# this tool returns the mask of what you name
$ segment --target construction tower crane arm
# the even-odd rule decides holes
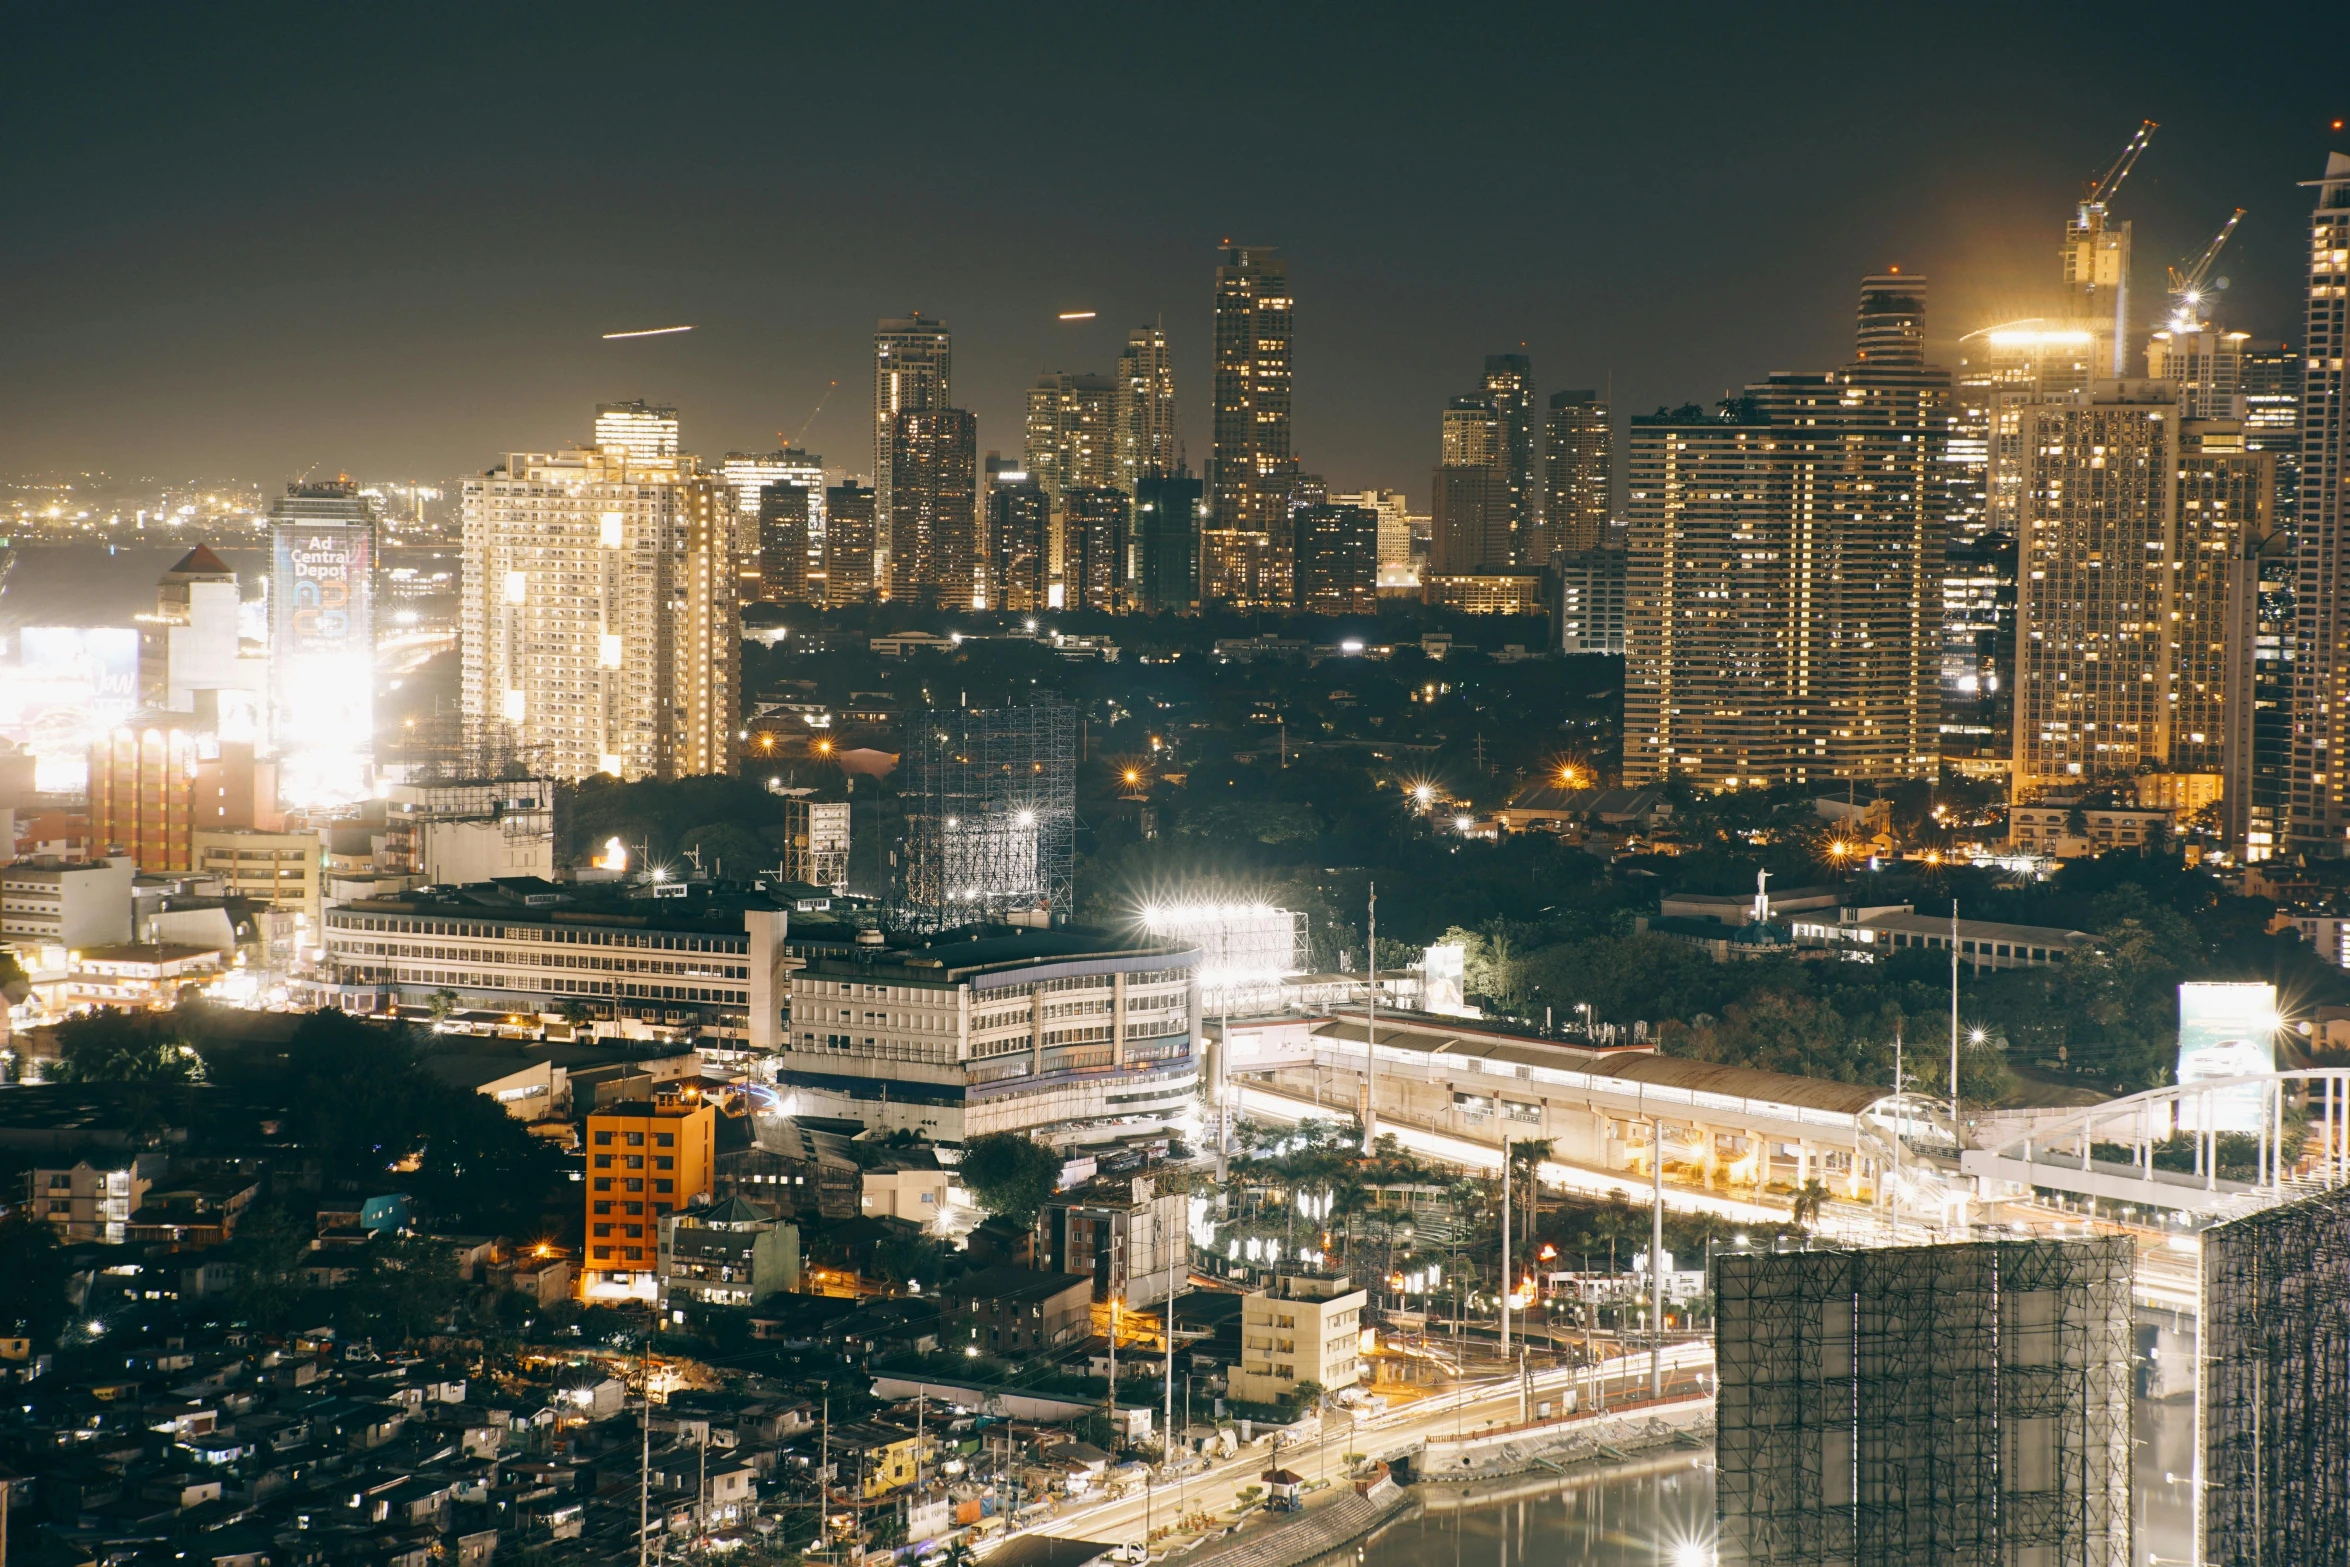
[[[2145,149],[2159,123],[2149,119],[2143,122],[2122,152],[2099,180],[2089,186],[2083,202],[2084,207],[2098,206],[2110,201]]]
[[[2245,209],[2237,208],[2204,250],[2183,273],[2176,265],[2168,268],[2169,294],[2191,305],[2199,301],[2205,280],[2220,253],[2244,214]]]

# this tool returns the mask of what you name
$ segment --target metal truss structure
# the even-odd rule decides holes
[[[2070,1241],[1995,1241],[1924,1247],[1717,1256],[1713,1267],[1718,1316],[1717,1501],[1721,1563],[1925,1567],[2027,1562],[2039,1567],[2126,1567],[2131,1559],[2132,1244],[2123,1238]]]
[[[910,717],[899,785],[903,822],[897,879],[896,919],[907,928],[929,932],[979,921],[1063,923],[1070,919],[1075,828],[1075,767],[1079,720],[1075,707],[1055,698],[1041,697],[1029,704],[998,709],[927,709]]]
[[[2204,1471],[2196,1488],[2203,1561],[2230,1567],[2350,1567],[2350,1191],[2335,1190],[2210,1228],[2203,1233],[2200,1323],[2204,1334],[2198,1389]]]

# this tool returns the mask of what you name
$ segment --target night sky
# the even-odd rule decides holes
[[[839,468],[869,467],[872,321],[920,307],[954,330],[956,400],[979,415],[981,447],[1017,451],[1023,390],[1042,369],[1110,371],[1127,326],[1162,318],[1174,339],[1184,434],[1195,466],[1207,455],[1211,276],[1223,238],[1283,249],[1297,299],[1296,440],[1304,465],[1342,487],[1401,485],[1424,508],[1442,398],[1476,383],[1484,353],[1526,347],[1541,390],[1612,383],[1621,409],[1701,399],[1775,369],[1823,369],[1846,359],[1856,279],[1893,261],[1930,276],[1935,341],[2034,309],[2072,200],[2147,116],[2162,126],[2115,207],[2135,223],[2141,321],[2160,304],[2163,265],[2199,248],[2235,205],[2250,210],[2224,261],[2226,326],[2298,339],[2299,224],[2350,96],[2350,5],[2197,6],[1831,7],[1739,6],[1206,8],[232,5],[14,7],[0,83],[0,470],[276,480],[314,465],[374,478],[449,476],[588,435],[591,403],[639,395],[678,404],[692,451],[771,447],[841,382],[805,443]],[[600,332],[685,322],[692,335],[606,344]]]

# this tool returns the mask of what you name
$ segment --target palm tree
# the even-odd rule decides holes
[[[1806,1181],[1795,1195],[1793,1207],[1793,1223],[1798,1230],[1807,1234],[1811,1226],[1817,1222],[1830,1195],[1824,1184],[1815,1177]]]

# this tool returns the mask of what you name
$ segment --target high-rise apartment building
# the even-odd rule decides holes
[[[620,447],[631,459],[674,459],[680,455],[680,425],[675,407],[652,405],[640,399],[624,403],[599,404],[596,410],[594,440],[598,449]]]
[[[2229,842],[2242,844],[2241,857],[2248,863],[2275,857],[2287,839],[2292,775],[2295,654],[2294,593],[2295,566],[2294,531],[2280,516],[2267,541],[2260,545],[2251,564],[2254,590],[2250,684],[2228,733],[2238,749],[2224,764],[2231,787],[2241,779],[2244,785],[2223,800]]]
[[[1482,390],[1492,401],[1499,426],[1500,448],[1497,461],[1503,471],[1508,497],[1512,566],[1539,569],[1547,559],[1536,466],[1537,446],[1535,395],[1530,356],[1512,353],[1485,356]]]
[[[1931,776],[1936,766],[1941,530],[1930,499],[1947,423],[1948,374],[1923,363],[1923,279],[1892,274],[1863,280],[1859,313],[1860,358],[1832,375],[1773,375],[1713,418],[1690,411],[1635,420],[1631,452],[1630,557],[1626,564],[1626,781],[1647,783],[1677,773],[1714,788],[1796,781]]]
[[[897,418],[891,459],[892,541],[888,556],[890,593],[892,600],[948,608],[969,608],[985,601],[984,584],[978,576],[977,421],[967,410],[944,408],[901,413]]]
[[[2240,422],[2182,420],[2173,381],[2100,382],[2087,404],[2033,409],[2027,438],[2035,455],[2020,543],[2012,798],[2021,804],[2130,780],[2143,771],[2221,775],[2230,761],[2249,772],[2248,746],[2228,739],[2250,694],[2257,587],[2256,554],[2272,526],[2273,457],[2245,451]],[[2249,778],[2223,780],[2242,793]]]
[[[345,804],[368,797],[372,784],[374,729],[376,516],[372,502],[348,479],[291,483],[269,509],[272,547],[271,732],[279,755],[281,786],[290,805]]]
[[[2003,534],[1959,534],[1947,538],[1941,588],[1940,749],[1943,760],[1964,770],[2004,778],[2013,735],[2012,705],[2017,577],[2015,539]]]
[[[1166,334],[1162,327],[1132,328],[1119,362],[1112,407],[1113,439],[1112,486],[1136,495],[1141,478],[1152,473],[1173,473],[1181,460],[1173,375]]]
[[[2224,332],[2208,323],[2174,323],[2151,334],[2146,351],[2145,373],[2148,378],[2172,381],[2179,386],[2183,415],[2196,419],[2221,419],[2241,417],[2242,360],[2248,335],[2241,332]]]
[[[1513,527],[1507,458],[1507,428],[1493,396],[1481,392],[1451,398],[1442,413],[1440,464],[1432,475],[1431,571],[1440,575],[1467,575],[1507,571],[1515,568],[1517,537]]]
[[[1127,591],[1127,539],[1130,499],[1124,492],[1104,486],[1072,486],[1061,495],[1063,607],[1107,612],[1124,607]]]
[[[1326,503],[1308,507],[1297,514],[1295,552],[1298,608],[1320,614],[1375,614],[1380,516],[1368,506]]]
[[[871,601],[877,591],[879,553],[876,488],[849,482],[828,488],[826,497],[827,533],[824,548],[824,605],[835,608]]]
[[[1115,439],[1112,416],[1117,387],[1109,378],[1063,371],[1044,375],[1028,393],[1024,454],[1028,472],[1056,503],[1066,489],[1112,487],[1115,470]]]
[[[1049,497],[1024,464],[989,453],[986,459],[988,520],[987,527],[992,607],[1014,613],[1029,614],[1049,607],[1051,526]]]
[[[1217,271],[1214,319],[1213,459],[1209,480],[1209,517],[1201,539],[1201,597],[1245,605],[1284,605],[1291,600],[1288,521],[1279,476],[1293,469],[1291,426],[1293,302],[1285,264],[1270,247],[1229,247]]]
[[[795,447],[764,454],[729,453],[719,468],[726,483],[735,490],[745,530],[740,548],[746,560],[759,556],[761,544],[756,525],[759,517],[763,492],[772,484],[796,484],[809,491],[811,507],[809,520],[812,540],[820,542],[823,535],[823,498],[826,480],[821,458]]]
[[[1595,550],[1607,542],[1612,509],[1613,443],[1612,411],[1608,402],[1592,389],[1569,389],[1551,395],[1543,433],[1544,450],[1542,518],[1545,544],[1552,552]]]
[[[2241,354],[2240,381],[2247,448],[2276,454],[2276,514],[2280,526],[2289,530],[2297,524],[2298,462],[2302,415],[2303,357],[2288,344],[2246,345]]]
[[[1203,483],[1179,465],[1168,471],[1143,476],[1135,493],[1133,535],[1134,608],[1151,613],[1180,613],[1190,610],[1198,600],[1199,535],[1202,524]]]
[[[140,618],[138,629],[139,706],[194,714],[228,738],[258,741],[266,732],[269,661],[264,652],[247,653],[241,640],[242,595],[236,572],[207,547],[198,544],[159,579],[155,611]]]
[[[821,601],[822,536],[814,524],[823,490],[792,481],[776,481],[761,489],[757,514],[758,551],[757,555],[760,596],[771,603],[804,603]]]
[[[736,574],[739,523],[735,493],[688,457],[639,459],[616,446],[555,454],[515,453],[464,487],[463,702],[468,728],[485,761],[512,757],[542,776],[573,780],[600,772],[631,780],[732,772],[741,651]]]
[[[910,317],[880,319],[875,336],[874,460],[875,522],[877,560],[875,581],[886,584],[889,579],[888,556],[892,546],[893,505],[890,470],[897,415],[951,407],[951,336],[943,323],[916,310]]]
[[[1627,555],[1622,549],[1597,548],[1555,552],[1550,569],[1556,578],[1555,647],[1566,654],[1623,654],[1625,650],[1625,596]]]
[[[2350,440],[2350,408],[2345,407],[2345,361],[2350,358],[2350,154],[2331,152],[2321,181],[2311,224],[2296,499],[2298,537],[2295,742],[2289,829],[2293,848],[2332,857],[2350,854],[2350,674]]]
[[[1378,517],[1377,561],[1380,566],[1405,566],[1410,563],[1412,550],[1412,518],[1404,492],[1382,489],[1332,495],[1331,500],[1339,504],[1367,507]]]

